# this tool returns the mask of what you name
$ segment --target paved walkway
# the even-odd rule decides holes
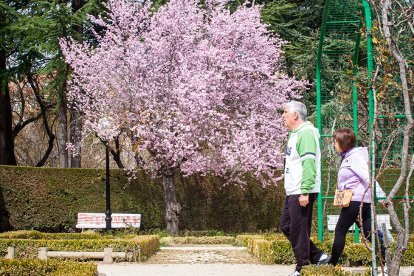
[[[109,276],[133,276],[131,275],[141,276],[214,276],[279,276],[290,275],[294,269],[294,265],[270,265],[248,264],[166,264],[142,264],[118,263],[110,265],[100,264],[98,266],[99,272]],[[414,269],[414,267],[402,267],[399,276],[411,276]],[[365,268],[359,268],[344,268],[345,270],[360,273],[364,272]]]
[[[294,265],[262,265],[257,259],[250,255],[244,247],[238,247],[227,245],[176,245],[178,246],[164,247],[147,261],[139,264],[135,263],[120,263],[108,264],[98,263],[98,270],[101,275],[112,276],[130,276],[134,275],[139,276],[216,276],[220,275],[231,276],[265,276],[288,275],[292,273],[294,269]],[[414,267],[403,267],[400,272],[400,276],[411,276],[414,269]],[[359,267],[355,268],[344,268],[345,270],[360,273],[364,272],[365,267]]]

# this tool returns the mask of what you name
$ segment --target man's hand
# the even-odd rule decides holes
[[[308,205],[309,201],[309,195],[302,195],[304,194],[300,195],[299,199],[299,203],[302,207],[306,207]]]

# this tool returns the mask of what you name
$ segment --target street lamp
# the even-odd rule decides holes
[[[105,145],[106,157],[106,209],[105,213],[106,231],[109,231],[111,228],[111,223],[112,219],[111,216],[112,214],[110,206],[110,181],[109,160],[109,139],[106,137],[103,141]],[[99,129],[104,132],[109,128],[110,124],[110,123],[109,119],[104,117],[99,120],[98,125]]]
[[[106,155],[106,211],[105,213],[106,229],[108,232],[111,228],[111,222],[112,218],[111,217],[110,198],[110,181],[109,162],[109,142],[107,141],[105,141]]]

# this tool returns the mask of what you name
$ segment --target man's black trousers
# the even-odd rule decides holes
[[[318,195],[317,193],[311,193],[309,196],[309,204],[305,207],[300,206],[299,201],[299,195],[294,195],[286,196],[284,205],[280,221],[281,230],[291,243],[297,263],[297,269],[299,272],[302,266],[317,263],[322,254],[322,251],[318,249],[310,239],[313,205]]]

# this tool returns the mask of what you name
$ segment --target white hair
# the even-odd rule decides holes
[[[307,110],[306,106],[302,103],[297,101],[290,101],[285,105],[289,107],[290,111],[295,112],[297,112],[300,119],[304,121],[306,121],[307,117]]]

